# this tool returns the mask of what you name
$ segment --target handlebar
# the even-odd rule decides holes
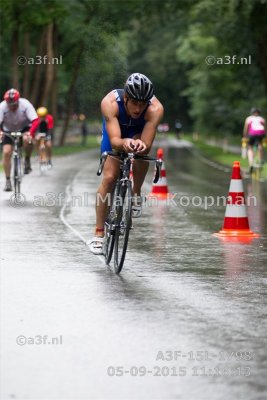
[[[128,158],[135,159],[145,161],[154,161],[156,165],[156,172],[153,181],[153,183],[157,183],[159,179],[161,166],[162,166],[162,160],[145,155],[141,155],[132,153],[117,152],[111,151],[105,151],[107,152],[103,152],[101,156],[100,161],[99,167],[97,172],[97,176],[101,175],[103,170],[104,164],[108,156],[118,157],[121,158],[125,158],[130,157]]]
[[[18,138],[22,137],[24,133],[19,131],[15,132],[2,132],[4,133],[2,134],[7,136],[14,141],[15,141],[16,138]],[[32,142],[32,139],[30,135],[29,139],[30,137],[29,144],[33,143]],[[1,141],[2,143],[2,140]]]

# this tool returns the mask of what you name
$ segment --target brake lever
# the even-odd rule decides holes
[[[154,176],[153,182],[154,184],[158,182],[160,174],[162,164],[162,160],[157,160],[156,163],[156,169],[155,178]]]
[[[97,172],[97,176],[99,176],[103,173],[102,172],[104,165],[105,162],[108,154],[106,153],[108,152],[104,152],[101,156],[100,160],[100,164]]]

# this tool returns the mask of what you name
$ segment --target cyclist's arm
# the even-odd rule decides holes
[[[32,122],[31,120],[31,126],[29,132],[30,132],[30,136],[33,138],[38,127],[39,127],[40,121],[38,117],[36,120],[35,118]]]
[[[0,105],[0,139],[2,139],[3,133],[2,126],[4,118],[4,113],[2,107],[2,102]]]
[[[248,126],[249,122],[248,118],[246,118],[243,131],[243,137],[246,137],[248,132]]]
[[[266,122],[264,118],[262,118],[262,123],[266,134]]]
[[[48,130],[50,130],[51,131],[54,127],[54,120],[52,115],[50,114],[48,114],[46,118],[47,122],[47,126]]]
[[[135,141],[132,139],[121,139],[121,131],[120,126],[118,120],[118,106],[114,95],[112,92],[105,96],[101,103],[101,111],[106,124],[106,128],[110,141],[112,149],[119,151],[132,151],[131,144]]]
[[[146,150],[142,153],[148,153],[151,149],[156,133],[157,127],[159,124],[162,118],[164,113],[164,109],[161,103],[155,98],[154,99],[152,104],[147,111],[146,115],[146,119],[147,121],[142,132],[141,137],[140,139],[144,142],[146,146]]]
[[[39,125],[39,119],[35,109],[31,103],[28,100],[24,99],[24,104],[25,102],[26,108],[25,113],[27,118],[31,124],[31,127],[29,131],[31,137],[33,138],[36,131]]]

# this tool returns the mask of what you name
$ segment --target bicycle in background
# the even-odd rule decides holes
[[[109,199],[109,212],[105,224],[105,230],[103,250],[106,263],[108,266],[113,256],[114,256],[114,269],[116,274],[120,273],[124,264],[128,243],[130,230],[132,226],[132,203],[133,199],[132,188],[132,180],[130,176],[131,167],[134,160],[151,161],[155,162],[156,166],[156,171],[153,183],[158,181],[160,173],[160,169],[162,161],[156,158],[129,153],[108,151],[102,154],[99,167],[97,174],[99,176],[101,175],[105,162],[108,156],[113,157],[120,163],[120,173],[113,191]]]
[[[4,135],[8,136],[13,142],[14,143],[12,156],[13,158],[13,177],[14,189],[15,199],[18,199],[21,192],[21,185],[23,174],[23,164],[22,147],[23,133],[21,132],[9,132],[11,133],[4,132]]]
[[[41,175],[46,173],[48,169],[48,162],[47,155],[46,146],[45,142],[47,134],[40,132],[42,133],[38,133],[37,138],[38,136],[38,147],[39,163],[39,167],[40,173]]]
[[[258,181],[262,180],[262,174],[264,162],[263,159],[263,147],[266,147],[262,145],[261,141],[255,140],[254,141],[252,145],[252,143],[250,144],[248,138],[242,138],[242,148],[241,152],[242,156],[243,159],[248,158],[249,168],[249,173],[252,179],[258,180]]]

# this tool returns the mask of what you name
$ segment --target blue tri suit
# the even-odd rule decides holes
[[[144,116],[150,103],[150,101],[147,106],[139,118],[135,119],[128,116],[125,109],[123,97],[124,97],[124,89],[115,89],[113,91],[116,97],[116,99],[119,109],[118,121],[120,126],[121,132],[121,138],[132,138],[137,134],[141,134],[145,125],[146,121],[145,122]],[[101,150],[101,155],[105,151],[111,151],[112,149],[109,138],[106,128],[106,122],[103,117],[102,133]]]

